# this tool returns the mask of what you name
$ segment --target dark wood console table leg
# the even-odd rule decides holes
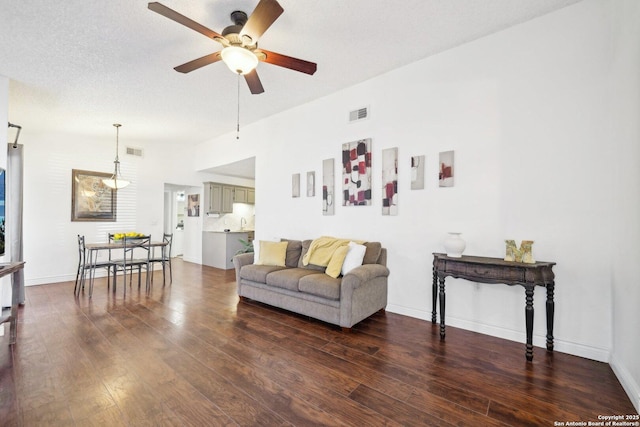
[[[439,300],[440,310],[440,336],[441,340],[445,340],[445,278],[441,278],[439,282],[439,296],[440,302]]]
[[[436,319],[437,313],[436,309],[437,303],[437,296],[438,291],[437,282],[437,277],[436,268],[434,265],[433,270],[432,292],[432,323],[436,323]]]
[[[11,279],[12,285],[12,295],[11,318],[10,325],[9,344],[11,345],[16,343],[17,333],[18,314],[19,296],[19,271],[15,271],[12,275]]]
[[[526,305],[525,309],[526,331],[526,359],[531,362],[533,358],[533,342],[532,344],[533,328],[534,310],[533,305],[534,285],[525,285]]]
[[[547,291],[546,310],[547,329],[546,342],[546,346],[548,351],[553,351],[554,343],[553,331],[554,321],[554,281],[546,284]]]

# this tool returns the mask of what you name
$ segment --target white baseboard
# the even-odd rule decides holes
[[[446,324],[451,326],[496,337],[523,343],[527,340],[525,331],[518,331],[493,325],[488,325],[463,319],[447,316],[446,320]],[[602,362],[608,363],[610,359],[610,349],[605,349],[561,340],[556,337],[554,340],[554,351],[557,351]],[[397,305],[389,304],[386,311],[413,317],[431,322],[431,312],[413,309]],[[546,348],[546,336],[534,334],[533,339],[534,346]]]
[[[386,311],[407,316],[424,320],[431,321],[431,312],[427,312],[423,310],[419,310],[411,308],[393,304],[387,304]]]
[[[31,286],[64,282],[70,281],[75,282],[76,276],[75,272],[72,274],[68,274],[53,276],[48,276],[33,278],[25,278],[25,286]],[[97,278],[106,277],[107,275],[106,269],[101,269],[96,271],[95,276]],[[162,269],[161,265],[158,264],[154,266],[154,271]]]
[[[635,408],[638,413],[640,413],[640,384],[637,383],[631,374],[623,364],[621,364],[615,353],[612,354],[610,366],[626,392]]]
[[[75,273],[71,275],[46,276],[42,277],[25,279],[25,286],[33,286],[47,284],[57,283],[71,281],[75,281]],[[103,273],[98,273],[100,274],[96,274],[96,277],[101,277]]]
[[[183,261],[184,261],[197,264],[202,264],[202,262],[201,258],[194,258],[187,256],[185,257],[183,254]]]

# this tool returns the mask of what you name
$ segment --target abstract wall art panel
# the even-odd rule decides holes
[[[424,154],[419,156],[411,156],[411,189],[414,190],[424,189],[425,163],[425,158]]]
[[[334,158],[323,160],[322,200],[323,211],[323,215],[328,215],[326,216],[334,215],[335,209],[334,205],[335,193],[335,173]]]
[[[398,171],[398,147],[382,150],[382,215],[398,215],[398,187],[397,183]]]
[[[454,187],[454,151],[448,151],[446,152],[440,152],[439,157],[439,187]]]
[[[368,206],[372,204],[371,180],[371,138],[342,144],[342,176],[343,206]]]
[[[311,171],[307,172],[307,197],[314,197],[315,195],[315,171]]]
[[[300,197],[300,174],[298,173],[296,174],[292,174],[292,198],[296,198]]]

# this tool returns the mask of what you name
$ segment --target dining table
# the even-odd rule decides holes
[[[95,268],[97,261],[99,252],[106,250],[108,251],[113,250],[124,250],[125,244],[124,240],[116,240],[109,242],[88,243],[84,246],[88,252],[89,278],[89,298],[93,297],[92,296]],[[153,250],[158,247],[163,248],[169,244],[165,241],[152,241],[141,247],[147,247]],[[114,283],[115,281],[115,270],[114,272]]]

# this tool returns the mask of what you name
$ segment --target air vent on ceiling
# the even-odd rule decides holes
[[[349,121],[350,123],[366,119],[370,116],[369,115],[368,107],[363,107],[358,109],[354,110],[349,113]]]
[[[143,157],[143,150],[139,148],[127,147],[126,148],[126,154],[129,155],[140,157]]]

